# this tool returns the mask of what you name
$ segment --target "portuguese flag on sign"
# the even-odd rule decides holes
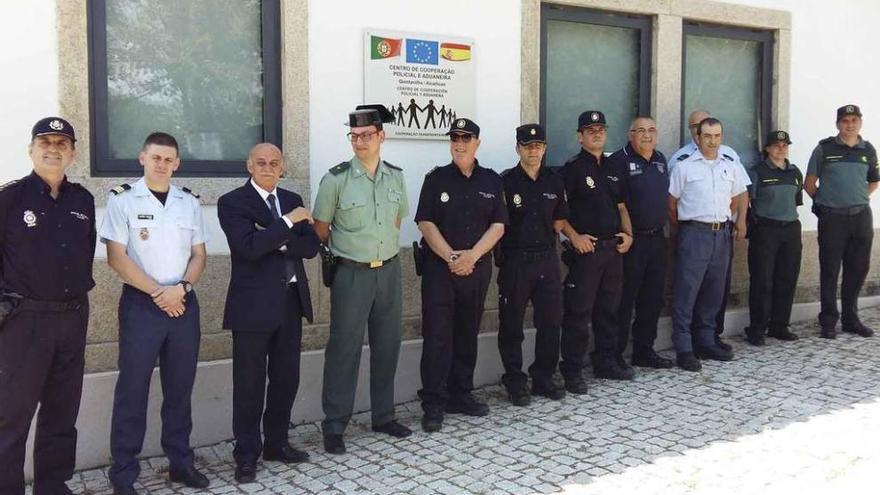
[[[399,56],[401,47],[402,39],[392,39],[375,36],[371,36],[371,58],[372,60],[389,58]]]
[[[451,61],[466,61],[471,59],[471,47],[468,45],[452,43],[442,43],[440,46],[440,53],[442,58]]]

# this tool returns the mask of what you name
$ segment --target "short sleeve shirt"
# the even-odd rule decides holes
[[[563,180],[556,172],[541,165],[536,179],[532,179],[520,164],[501,173],[504,186],[506,203],[510,224],[501,240],[502,249],[540,250],[555,247],[558,237],[553,225],[556,220],[568,219],[569,214]]]
[[[142,178],[131,186],[130,190],[110,195],[105,214],[99,233],[102,242],[112,241],[126,246],[126,252],[133,262],[158,283],[164,285],[178,283],[183,277],[191,257],[192,247],[206,242],[208,238],[199,199],[171,184],[164,206],[151,192]]]
[[[341,164],[323,176],[316,198],[313,215],[316,220],[331,224],[330,249],[336,255],[359,262],[382,261],[390,259],[399,253],[399,221],[409,215],[408,200],[403,173],[398,169],[381,160],[372,178],[357,157],[352,157],[347,166]]]
[[[803,176],[797,167],[786,160],[784,169],[777,167],[768,159],[749,167],[748,173],[751,179],[751,184],[748,189],[750,194],[752,214],[757,217],[786,222],[794,221],[798,219],[797,207],[803,204]]]
[[[669,181],[669,172],[666,160],[661,152],[655,150],[648,161],[635,151],[629,143],[625,147],[609,156],[607,161],[617,177],[622,198],[626,205],[631,219],[634,231],[649,231],[663,228],[667,220],[667,212]]]
[[[807,174],[817,176],[819,181],[815,202],[820,205],[833,208],[839,208],[869,204],[868,182],[880,182],[880,166],[876,151],[870,143],[860,138],[857,144],[851,147],[847,145],[837,137],[830,137],[821,141],[812,154],[808,164]]]
[[[436,168],[427,174],[421,190],[415,222],[428,221],[435,224],[444,238],[453,250],[471,249],[493,223],[508,224],[508,214],[504,201],[504,194],[501,176],[493,170],[482,167],[477,162],[469,178],[453,163]]]
[[[578,233],[609,238],[621,231],[620,215],[618,205],[623,202],[618,185],[618,179],[604,157],[602,166],[594,155],[582,150],[568,161],[562,170],[570,213],[569,222]]]
[[[736,196],[746,191],[748,179],[742,165],[728,156],[719,155],[715,160],[707,160],[699,150],[680,162],[671,172],[669,194],[678,199],[678,221],[691,220],[705,222],[725,222],[732,220],[731,200]]]

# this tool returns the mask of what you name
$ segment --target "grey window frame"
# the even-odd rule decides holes
[[[548,3],[541,3],[540,37],[540,122],[546,122],[547,54],[547,21],[564,21],[615,27],[621,27],[639,30],[639,91],[638,114],[643,115],[650,115],[651,101],[651,87],[652,39],[653,21],[651,16],[599,10]]]
[[[142,168],[136,159],[110,159],[108,139],[108,109],[106,25],[106,0],[87,0],[87,14],[89,57],[90,138],[91,174],[96,177],[132,177],[142,175]],[[282,141],[281,48],[281,0],[261,0],[261,23],[263,102],[263,141],[272,143],[281,148]],[[247,175],[240,160],[186,160],[186,165],[175,175],[187,177],[235,177]]]
[[[762,128],[757,134],[759,151],[763,146],[764,135],[771,130],[772,123],[773,91],[772,93],[775,36],[773,31],[704,23],[688,20],[684,20],[682,32],[681,103],[681,122],[689,122],[687,113],[692,110],[685,108],[686,92],[687,41],[688,35],[694,35],[718,38],[761,42],[761,69],[759,89],[760,106],[759,111]],[[680,126],[680,147],[691,140],[691,135],[685,131],[685,126]]]

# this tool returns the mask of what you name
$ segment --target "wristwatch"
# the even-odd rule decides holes
[[[190,282],[185,280],[181,280],[179,283],[180,286],[181,284],[186,294],[190,294],[193,290],[193,286]]]

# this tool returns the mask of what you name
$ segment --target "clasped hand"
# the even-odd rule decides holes
[[[183,315],[185,311],[185,298],[186,292],[180,284],[171,286],[161,286],[154,291],[151,295],[154,303],[162,310],[171,317],[177,318]]]

